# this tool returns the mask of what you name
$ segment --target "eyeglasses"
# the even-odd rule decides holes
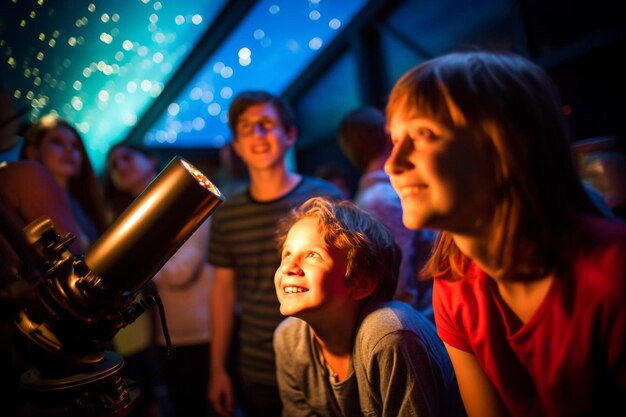
[[[236,131],[237,137],[248,137],[253,135],[256,131],[258,127],[262,133],[267,133],[272,131],[279,126],[279,122],[271,117],[264,117],[256,121],[246,120],[239,121],[236,126]]]

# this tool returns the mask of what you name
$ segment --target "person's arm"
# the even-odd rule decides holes
[[[86,249],[80,238],[80,229],[70,207],[67,197],[62,189],[43,165],[34,161],[18,161],[9,163],[6,167],[0,168],[0,201],[4,201],[10,211],[20,219],[25,226],[42,216],[48,217],[52,222],[56,231],[61,235],[70,234],[77,238],[70,245],[70,250],[75,254],[84,254]]]
[[[231,268],[215,267],[215,280],[211,300],[211,319],[212,333],[210,367],[209,399],[216,413],[220,416],[226,417],[234,415],[234,394],[233,385],[228,372],[227,366],[234,327],[235,319],[236,295],[235,270]]]
[[[461,394],[465,408],[469,417],[493,417],[508,416],[506,409],[494,387],[476,359],[472,354],[445,344],[447,350],[453,365]]]

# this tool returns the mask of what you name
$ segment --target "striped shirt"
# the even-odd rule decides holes
[[[280,263],[280,258],[275,237],[277,221],[291,210],[311,197],[324,195],[340,199],[340,191],[329,183],[318,178],[303,176],[302,180],[292,191],[276,200],[265,202],[259,202],[252,199],[246,189],[226,200],[214,214],[212,218],[208,260],[215,266],[235,269],[237,294],[240,311],[239,342],[241,350],[238,359],[239,370],[244,382],[276,386],[275,364],[272,340],[274,330],[284,318],[280,313],[274,286],[274,275]]]

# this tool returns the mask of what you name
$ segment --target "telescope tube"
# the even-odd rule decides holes
[[[88,251],[85,256],[84,260],[90,271],[90,282],[99,291],[114,295],[127,291],[134,293],[143,287],[190,236],[217,208],[224,200],[223,194],[199,170],[179,156],[175,156],[139,197],[134,201]]]

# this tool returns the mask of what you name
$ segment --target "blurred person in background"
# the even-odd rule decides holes
[[[418,272],[424,266],[434,242],[435,232],[427,229],[411,230],[402,223],[402,208],[400,199],[391,184],[388,174],[384,172],[384,164],[391,152],[392,142],[386,130],[386,119],[383,111],[371,106],[363,106],[350,111],[341,120],[338,133],[339,145],[350,162],[362,173],[354,199],[356,204],[390,229],[402,252],[402,260],[400,266],[400,273],[395,298],[409,303],[433,321],[432,304],[432,279],[420,279]]]
[[[211,337],[210,308],[209,304],[214,277],[213,268],[206,260],[209,239],[210,219],[202,224],[163,266],[151,281],[156,287],[163,303],[173,350],[170,357],[163,332],[155,329],[154,337],[161,363],[165,363],[164,374],[172,409],[175,417],[207,417],[209,413],[209,404],[206,394],[208,389],[210,344]],[[113,146],[107,155],[106,191],[112,203],[117,204],[117,214],[144,191],[159,173],[159,167],[156,157],[145,149],[122,143]]]
[[[90,161],[82,138],[77,130],[69,122],[51,115],[41,118],[27,129],[23,145],[20,154],[20,159],[36,160],[45,166],[66,193],[73,213],[80,227],[80,233],[79,237],[87,247],[94,243],[107,227],[101,188]]]

